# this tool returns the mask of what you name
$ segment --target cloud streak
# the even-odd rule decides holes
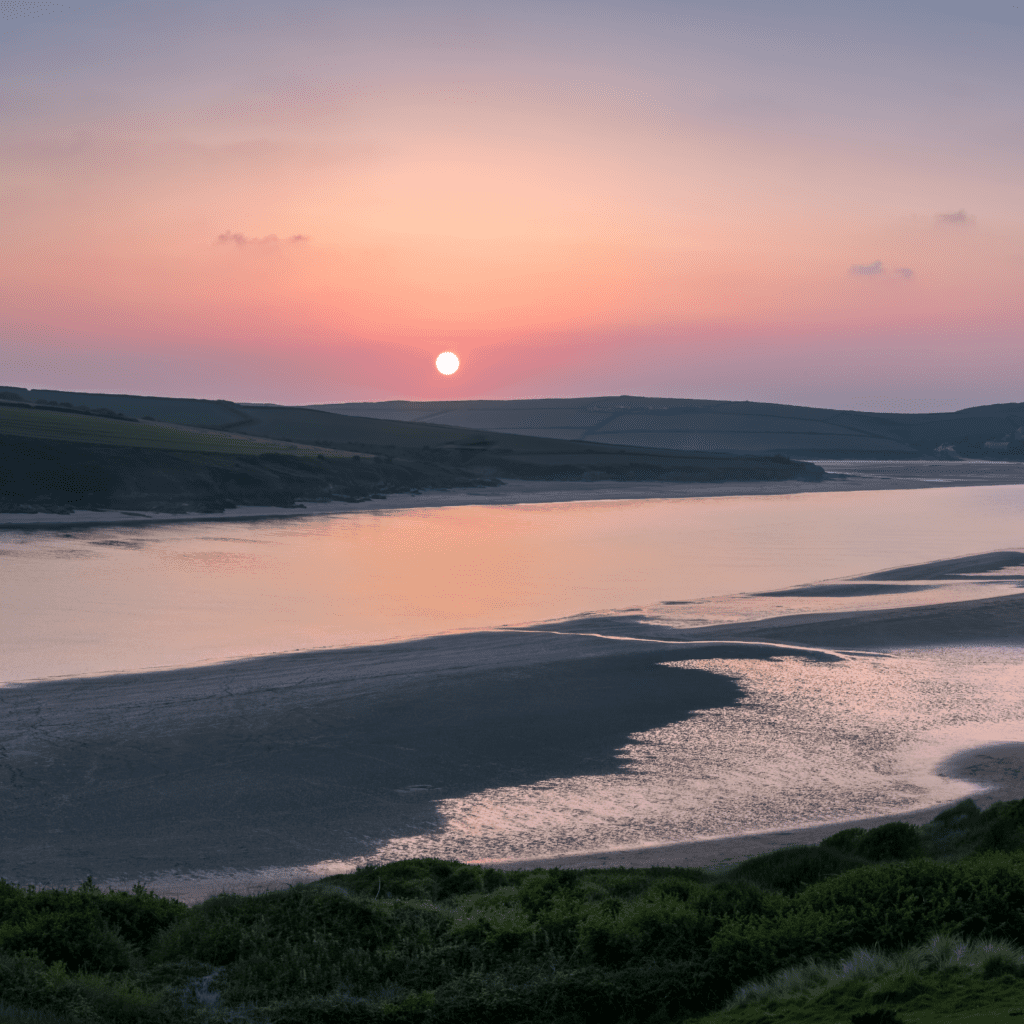
[[[296,244],[305,242],[309,240],[309,236],[298,234],[281,239],[276,235],[268,235],[261,238],[246,236],[238,232],[225,231],[217,237],[217,244],[233,244],[240,247],[251,246],[272,246],[282,244]]]
[[[884,271],[882,262],[878,259],[869,264],[857,264],[853,265],[849,268],[849,272],[854,275],[865,276],[872,276],[881,275]]]
[[[949,213],[941,213],[936,215],[936,220],[938,224],[955,225],[966,225],[973,224],[975,218],[962,209],[957,211]]]
[[[899,267],[887,270],[880,259],[867,264],[855,264],[849,267],[849,274],[855,276],[873,277],[886,276],[896,276],[902,279],[908,280],[913,278],[914,272],[912,268],[904,267]]]

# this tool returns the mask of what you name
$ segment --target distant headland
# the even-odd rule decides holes
[[[623,396],[585,398],[475,401],[347,403],[309,407],[343,414],[436,425],[447,425],[570,440],[723,454],[782,455],[795,459],[947,459],[1024,460],[1024,403],[981,406],[948,413],[905,414],[848,411],[768,403]]]
[[[0,388],[0,512],[26,513],[116,509],[174,513],[217,512],[240,506],[294,507],[297,502],[353,502],[438,489],[500,486],[506,481],[604,481],[681,483],[821,481],[827,474],[818,466],[773,452],[736,453],[531,436],[520,433],[354,415],[303,407],[252,405],[221,401]]]

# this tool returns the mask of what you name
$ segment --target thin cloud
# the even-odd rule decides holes
[[[936,215],[936,220],[939,224],[958,225],[965,225],[972,224],[976,218],[966,213],[964,209],[949,213],[941,213]]]
[[[849,272],[855,275],[870,276],[881,275],[884,271],[883,265],[880,260],[876,260],[870,264],[860,265],[853,265],[849,268]]]
[[[850,275],[871,277],[894,276],[907,280],[914,276],[913,268],[902,267],[887,269],[879,259],[867,264],[853,264],[849,269]]]
[[[270,235],[260,238],[246,236],[240,233],[227,231],[217,237],[217,244],[234,244],[241,247],[250,245],[263,246],[269,246],[281,244],[294,244],[309,241],[309,236],[298,234],[281,239],[275,235]]]

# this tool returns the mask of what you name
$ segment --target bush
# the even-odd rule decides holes
[[[35,957],[20,955],[15,956],[0,954],[0,990],[4,1000],[20,1010],[25,1009],[70,1018],[81,1024],[91,1024],[100,1020],[70,978],[63,964],[47,965]]]
[[[826,845],[827,841],[819,846],[798,846],[779,850],[752,858],[726,872],[726,878],[746,881],[791,895],[805,887],[864,864],[863,857],[847,851],[837,844]],[[850,830],[860,832],[864,830]]]
[[[849,829],[836,833],[822,841],[821,847],[841,853],[874,861],[909,859],[923,854],[924,848],[919,828],[903,822],[892,822],[867,831],[860,828]]]
[[[144,952],[160,931],[187,913],[187,907],[175,901],[161,898],[137,885],[132,892],[104,893],[88,879],[78,890],[23,890],[0,880],[0,951],[31,953],[47,964],[62,962],[72,971],[122,972],[128,969],[135,954]]]

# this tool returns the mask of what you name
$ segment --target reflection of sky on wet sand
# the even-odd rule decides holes
[[[952,753],[977,746],[1024,739],[1024,661],[1017,647],[973,646],[852,654],[830,663],[789,657],[767,660],[700,659],[668,663],[732,675],[746,693],[737,706],[700,711],[684,721],[634,735],[620,753],[625,769],[621,774],[549,779],[534,785],[485,790],[463,798],[437,801],[441,825],[428,833],[385,841],[371,857],[291,868],[178,874],[147,884],[190,901],[221,890],[254,891],[352,870],[361,863],[427,856],[472,861],[503,861],[626,849],[788,829],[914,811],[979,793],[979,787],[957,779],[938,777],[936,767]]]
[[[788,657],[768,661],[688,660],[677,665],[733,675],[747,694],[736,707],[701,711],[685,721],[636,735],[620,754],[629,767],[622,775],[549,780],[534,786],[489,791],[439,803],[445,826],[434,834],[388,843],[377,854],[386,861],[411,856],[442,856],[465,860],[512,859],[631,848],[775,830],[910,811],[957,799],[976,791],[969,783],[936,777],[933,767],[957,749],[1024,737],[1024,665],[1019,648],[975,647],[893,652],[887,655],[851,656],[829,664]]]

